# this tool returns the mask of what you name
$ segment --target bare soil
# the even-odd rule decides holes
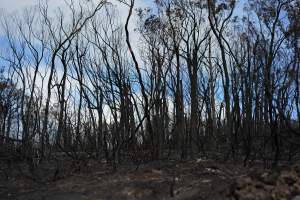
[[[158,199],[180,199],[184,200],[201,199],[292,199],[296,199],[300,189],[300,181],[297,180],[300,175],[300,167],[285,167],[284,170],[264,170],[259,167],[244,167],[236,163],[226,163],[210,160],[195,159],[187,161],[157,161],[141,165],[137,168],[131,164],[124,164],[119,167],[117,171],[113,171],[111,166],[103,162],[90,161],[86,164],[65,162],[59,166],[49,163],[44,163],[37,169],[33,173],[29,173],[30,169],[26,169],[25,165],[19,164],[18,170],[16,167],[9,169],[8,166],[3,164],[0,173],[0,200],[81,200],[122,199],[127,200],[143,199],[147,200]]]

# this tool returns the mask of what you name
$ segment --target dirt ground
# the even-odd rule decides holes
[[[140,165],[137,170],[134,166],[127,164],[120,166],[117,171],[112,171],[112,168],[104,163],[91,161],[87,164],[79,168],[75,164],[70,165],[63,163],[60,171],[54,170],[58,167],[40,167],[32,176],[26,175],[26,169],[22,169],[23,173],[8,169],[3,167],[0,172],[0,200],[7,200],[107,200],[121,199],[128,200],[143,199],[147,200],[158,199],[173,199],[177,200],[208,199],[293,199],[297,200],[297,196],[300,190],[300,183],[296,177],[300,176],[300,167],[289,168],[286,172],[265,170],[260,169],[253,167],[244,167],[235,163],[225,163],[209,160],[196,159],[182,162],[176,161],[158,161]],[[31,180],[33,176],[35,180]]]

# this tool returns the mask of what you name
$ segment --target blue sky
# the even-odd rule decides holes
[[[14,12],[33,5],[37,4],[40,1],[38,0],[0,0],[0,8],[1,10],[5,10],[7,12]],[[64,5],[64,0],[48,0],[50,8],[51,7],[59,7]],[[147,5],[151,5],[151,3],[155,0],[136,0],[136,7],[143,7]],[[117,2],[117,0],[113,0],[110,2]],[[41,0],[44,1],[46,0]]]

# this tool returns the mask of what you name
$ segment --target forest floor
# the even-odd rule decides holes
[[[289,199],[300,200],[300,188],[300,168],[297,164],[291,167],[287,166],[274,170],[265,170],[258,165],[250,167],[244,167],[240,164],[229,162],[222,162],[210,160],[195,159],[187,161],[159,161],[142,164],[137,168],[131,164],[119,166],[117,171],[113,172],[111,168],[104,163],[92,161],[83,166],[66,163],[61,163],[60,172],[57,167],[49,164],[44,164],[35,171],[33,176],[26,175],[26,170],[22,169],[23,173],[20,174],[20,169],[15,171],[4,167],[0,168],[0,200],[102,200],[126,199],[130,200],[141,199],[149,200],[156,199],[173,199],[177,200],[208,199]]]

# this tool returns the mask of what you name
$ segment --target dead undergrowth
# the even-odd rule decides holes
[[[89,200],[112,199],[126,199],[130,200],[139,199],[191,199],[277,199],[291,199],[296,197],[300,192],[300,167],[284,167],[274,170],[264,170],[258,165],[250,167],[244,167],[239,164],[231,162],[223,162],[211,160],[197,159],[185,161],[168,160],[151,162],[142,164],[137,168],[130,164],[124,164],[118,167],[117,171],[113,170],[112,166],[103,161],[88,160],[87,162],[74,162],[63,160],[60,162],[43,162],[32,174],[26,165],[19,164],[10,170],[1,168],[0,179],[0,199],[15,200]]]

